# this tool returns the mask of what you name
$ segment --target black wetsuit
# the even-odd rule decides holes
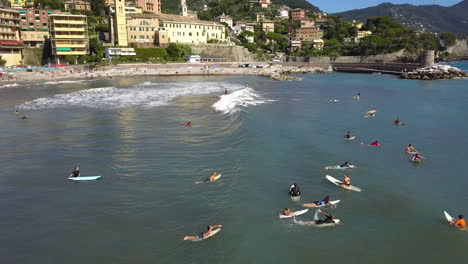
[[[332,217],[328,215],[327,214],[326,219],[322,220],[318,220],[314,222],[318,225],[321,224],[331,223],[335,223]]]
[[[78,177],[80,173],[79,169],[78,171],[73,171],[72,174],[73,174],[72,177]]]
[[[290,195],[294,197],[299,196],[301,195],[300,191],[298,187],[293,187],[290,191]]]

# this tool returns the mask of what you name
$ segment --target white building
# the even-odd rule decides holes
[[[111,61],[112,61],[113,58],[123,56],[136,56],[136,52],[135,52],[134,48],[107,48],[106,51],[105,56],[106,60]]]
[[[226,23],[229,27],[230,28],[234,27],[233,26],[233,19],[229,16],[227,16],[223,13],[222,15],[215,18],[214,19],[215,22],[222,23],[222,22]]]

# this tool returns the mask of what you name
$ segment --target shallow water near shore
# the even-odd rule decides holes
[[[393,76],[332,73],[301,75],[302,82],[275,82],[259,77],[131,77],[75,83],[60,83],[35,86],[31,88],[5,88],[0,90],[0,212],[0,259],[2,264],[17,263],[272,263],[316,262],[337,263],[442,263],[448,261],[464,264],[468,259],[464,245],[468,245],[468,233],[447,226],[443,212],[468,215],[468,196],[465,164],[468,102],[468,80],[424,81],[400,80]],[[295,225],[291,220],[278,219],[278,213],[285,207],[300,211],[300,204],[320,199],[326,195],[342,200],[336,209],[328,209],[343,222],[335,228],[318,228]],[[346,160],[360,167],[349,172],[353,184],[361,188],[361,193],[345,191],[325,181],[326,174],[342,179],[342,171],[323,171],[323,166],[340,164]],[[186,235],[194,235],[203,231],[207,224],[223,224],[223,231],[208,240],[195,243],[181,240]],[[75,183],[65,180],[74,165],[80,165],[82,175],[103,175],[99,181]],[[417,166],[413,165],[402,151],[410,142],[428,159]],[[302,192],[301,202],[292,202],[287,193],[289,186],[297,182]],[[217,183],[194,185],[195,181],[206,179],[215,170],[224,174]],[[348,143],[342,138],[348,129],[358,138]],[[28,115],[29,120],[19,120],[14,113],[15,108]],[[363,118],[364,112],[377,109],[376,118]],[[408,125],[396,127],[392,123],[397,116]],[[312,211],[297,218],[303,221],[313,220]],[[382,147],[372,148],[365,146],[375,140],[381,141]],[[185,121],[193,121],[193,127],[180,126]],[[351,98],[361,92],[361,101]],[[458,67],[468,70],[467,64]]]

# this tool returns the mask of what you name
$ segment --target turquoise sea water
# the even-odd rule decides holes
[[[421,263],[468,262],[468,232],[452,229],[444,220],[443,209],[454,215],[468,214],[468,198],[465,160],[467,142],[468,80],[433,81],[429,82],[399,80],[393,76],[332,73],[304,75],[300,82],[274,82],[258,77],[125,78],[77,83],[51,83],[30,88],[0,88],[0,195],[0,263],[312,263]],[[304,227],[276,217],[282,208],[303,209],[299,204],[320,199],[327,195],[342,201],[337,208],[327,210],[343,221],[333,228]],[[322,170],[324,166],[339,164],[346,160],[360,167],[349,172],[353,184],[363,189],[361,193],[343,191],[325,180],[326,173],[342,179],[342,172]],[[194,235],[204,230],[207,224],[223,224],[223,230],[211,239],[195,243],[181,240],[186,235]],[[75,183],[65,179],[75,165],[79,165],[83,175],[103,175],[100,181]],[[428,159],[418,166],[413,165],[402,151],[410,142]],[[289,186],[297,182],[303,194],[299,203],[291,201],[287,193]],[[224,173],[217,183],[195,185],[194,181],[206,179],[213,170]],[[353,142],[345,142],[342,137],[349,129],[358,138]],[[13,113],[16,107],[27,114],[29,120],[19,120]],[[392,122],[397,116],[409,124],[397,128]],[[378,110],[376,118],[363,118],[364,113],[372,109]],[[382,142],[380,149],[364,146],[375,140]],[[313,211],[297,218],[304,221],[313,220]],[[192,128],[177,124],[190,120],[194,123]],[[456,66],[468,70],[467,62]],[[359,92],[361,101],[351,99]],[[221,97],[225,87],[230,95]]]

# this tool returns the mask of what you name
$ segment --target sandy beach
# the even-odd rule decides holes
[[[9,87],[39,84],[46,82],[73,81],[92,79],[96,79],[111,78],[119,76],[174,76],[179,75],[183,76],[190,75],[248,75],[271,76],[272,74],[295,73],[302,73],[323,72],[327,70],[327,67],[288,65],[289,66],[279,64],[257,68],[245,68],[230,64],[128,64],[112,66],[89,68],[74,66],[62,67],[52,71],[37,70],[32,72],[20,71],[9,74],[11,76],[0,81],[0,87]]]

